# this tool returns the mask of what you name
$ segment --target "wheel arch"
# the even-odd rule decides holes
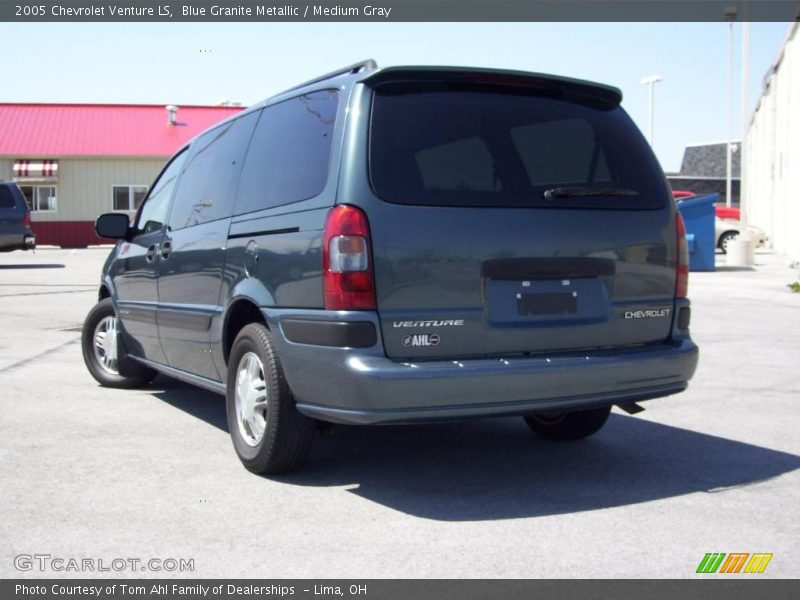
[[[106,272],[101,279],[101,283],[98,290],[98,302],[106,298],[112,298],[115,304],[116,302],[116,296],[114,282],[113,278]]]
[[[257,304],[250,297],[241,297],[233,300],[226,310],[223,325],[222,340],[223,357],[226,365],[227,364],[231,349],[234,341],[239,332],[247,325],[254,322],[259,322],[269,329],[269,326]]]
[[[740,234],[740,230],[731,229],[723,231],[718,237],[716,246],[721,248],[723,239],[727,236],[730,235],[736,236]]]

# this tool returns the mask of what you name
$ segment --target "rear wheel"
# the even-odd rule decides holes
[[[237,336],[232,347],[228,363],[227,388],[227,408],[228,426],[237,455],[248,470],[257,474],[275,474],[292,470],[305,460],[310,450],[315,431],[315,421],[298,412],[286,380],[269,331],[261,323],[253,323],[243,328]]]
[[[84,322],[81,339],[84,362],[91,375],[103,386],[119,388],[134,388],[143,386],[150,382],[157,375],[155,371],[128,359],[125,349],[119,338],[119,324],[111,298],[105,298],[96,304],[88,314]]]
[[[719,239],[718,246],[723,254],[727,254],[728,247],[731,241],[738,237],[739,233],[734,231],[730,231],[722,234]]]
[[[533,431],[545,438],[553,440],[574,440],[586,438],[600,430],[607,420],[612,406],[599,407],[601,408],[569,412],[537,414],[524,417],[525,421]]]

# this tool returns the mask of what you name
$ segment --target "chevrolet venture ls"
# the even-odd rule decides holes
[[[695,371],[699,351],[689,336],[688,268],[684,229],[663,174],[647,142],[620,106],[621,92],[613,87],[541,74],[465,68],[401,67],[379,69],[369,60],[303,84],[255,106],[199,135],[165,165],[130,226],[124,214],[104,214],[95,222],[98,235],[119,240],[104,266],[98,303],[88,315],[83,330],[83,356],[90,372],[103,386],[126,387],[145,385],[159,372],[227,396],[228,430],[244,467],[258,474],[294,469],[307,456],[318,422],[357,424],[407,423],[517,414],[537,433],[552,439],[581,439],[601,429],[614,403],[635,412],[636,402],[682,392]]]

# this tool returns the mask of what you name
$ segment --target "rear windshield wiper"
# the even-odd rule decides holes
[[[635,190],[622,188],[586,187],[559,187],[547,189],[543,195],[546,200],[552,200],[564,198],[590,197],[603,196],[638,196],[639,192]]]

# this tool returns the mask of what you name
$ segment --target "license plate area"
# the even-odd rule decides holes
[[[488,323],[495,326],[514,325],[543,326],[575,325],[608,320],[610,313],[609,292],[603,281],[597,278],[579,278],[575,279],[541,280],[485,280],[485,315]]]
[[[578,313],[577,293],[557,293],[543,292],[541,293],[523,293],[517,294],[517,311],[519,316],[544,315],[565,315],[574,314]]]

